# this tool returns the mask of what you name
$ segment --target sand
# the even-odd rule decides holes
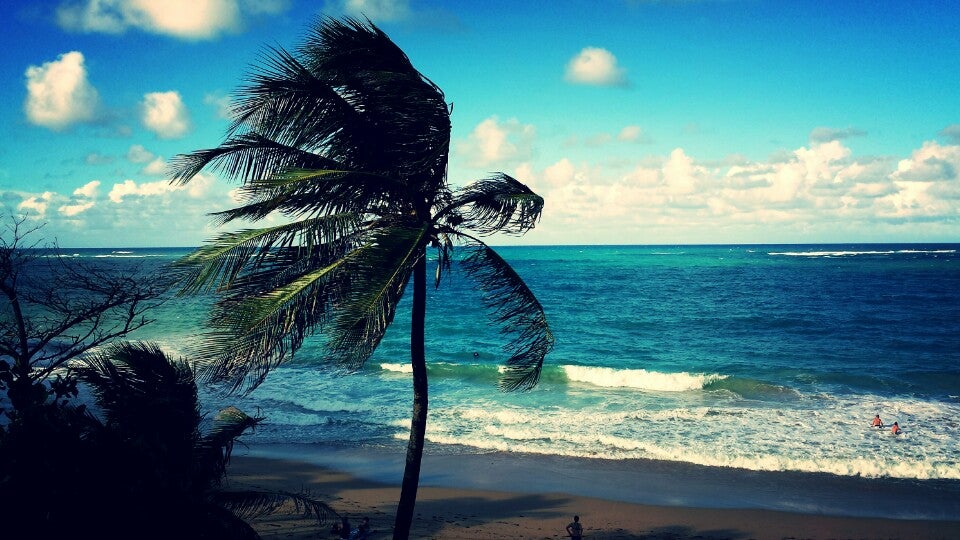
[[[565,527],[575,514],[581,515],[586,539],[903,539],[960,539],[960,521],[848,517],[767,510],[728,508],[702,508],[632,503],[558,492],[526,493],[425,485],[421,481],[411,539],[549,539],[566,538]],[[326,502],[355,525],[364,515],[370,519],[375,539],[390,538],[400,486],[370,480],[314,463],[288,459],[235,456],[228,471],[229,487],[252,486],[308,493]],[[330,533],[331,520],[319,528],[315,522],[290,516],[276,515],[253,522],[259,533],[266,539],[326,539],[336,537]]]

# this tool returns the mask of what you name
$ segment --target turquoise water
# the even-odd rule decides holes
[[[503,451],[557,456],[661,460],[712,467],[916,479],[960,479],[960,245],[869,245],[501,247],[499,251],[529,284],[545,307],[557,341],[538,386],[527,393],[500,393],[496,385],[504,338],[487,322],[480,298],[459,271],[428,295],[427,348],[431,396],[427,451],[434,454]],[[293,361],[275,371],[249,396],[223,396],[209,389],[203,398],[209,410],[228,404],[267,416],[266,424],[245,440],[251,444],[300,443],[399,450],[406,444],[411,395],[408,354],[409,308],[404,302],[392,328],[372,359],[358,372],[345,372],[323,362],[319,339],[306,345]],[[186,344],[199,332],[207,299],[174,300],[155,313],[158,321],[133,337],[158,341],[174,354],[188,354]],[[161,265],[185,250],[77,250],[77,256],[104,256],[122,265],[132,260]],[[905,429],[900,437],[867,426],[874,414]]]

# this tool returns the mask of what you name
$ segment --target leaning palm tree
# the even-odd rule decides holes
[[[457,260],[482,289],[493,318],[509,336],[501,389],[526,390],[536,385],[545,356],[553,347],[553,338],[541,305],[517,273],[481,239],[493,233],[522,234],[534,227],[542,212],[543,198],[507,174],[496,174],[456,190],[447,185],[447,166],[450,136],[450,110],[440,89],[413,67],[404,52],[370,21],[321,19],[311,26],[304,41],[292,53],[280,48],[267,48],[260,65],[234,96],[233,122],[222,145],[176,157],[172,163],[172,179],[186,184],[206,167],[241,181],[242,206],[214,214],[221,225],[284,216],[276,225],[225,232],[179,262],[184,271],[183,293],[217,291],[218,295],[210,316],[206,354],[212,378],[233,381],[233,390],[253,390],[272,368],[291,357],[309,335],[324,335],[328,360],[359,369],[380,343],[410,280],[413,284],[410,344],[413,386],[412,423],[393,537],[407,538],[412,522],[427,420],[428,392],[424,339],[428,248],[437,250],[436,287]]]

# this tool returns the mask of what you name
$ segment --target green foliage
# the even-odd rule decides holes
[[[30,410],[11,424],[0,440],[0,532],[28,532],[30,538],[92,537],[103,538],[259,538],[245,519],[276,512],[284,502],[293,501],[298,511],[321,520],[333,512],[324,503],[294,493],[226,490],[221,487],[234,440],[262,421],[231,407],[220,412],[205,433],[201,429],[202,422],[193,370],[185,362],[168,358],[155,344],[123,343],[110,346],[73,367],[80,382],[95,397],[96,411],[53,402]]]

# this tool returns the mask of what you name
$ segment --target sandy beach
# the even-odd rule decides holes
[[[776,539],[793,538],[816,539],[960,539],[960,521],[850,517],[756,509],[716,508],[641,504],[559,492],[527,493],[430,485],[421,481],[411,538],[429,539],[553,539],[566,537],[565,528],[575,514],[580,515],[585,528],[585,539]],[[389,538],[400,486],[366,479],[325,466],[298,460],[247,456],[235,456],[228,471],[229,485],[233,487],[253,486],[308,493],[326,502],[356,525],[364,515],[370,519],[375,538]],[[264,538],[307,539],[332,538],[330,522],[318,529],[314,521],[279,515],[255,521],[255,526]]]

